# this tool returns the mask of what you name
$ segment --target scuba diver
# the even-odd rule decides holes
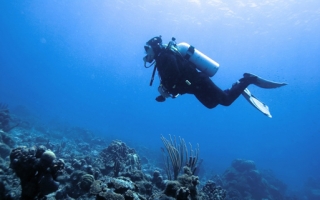
[[[192,94],[205,106],[210,109],[214,108],[218,105],[229,106],[242,94],[252,105],[266,115],[271,118],[268,106],[260,101],[250,93],[247,87],[252,84],[262,88],[276,88],[286,85],[286,83],[280,83],[269,81],[250,73],[244,73],[242,78],[232,85],[231,89],[223,90],[221,89],[209,78],[215,74],[220,65],[187,43],[176,43],[174,38],[167,44],[162,44],[161,36],[150,38],[144,47],[146,54],[147,55],[143,58],[145,67],[148,68],[154,65],[154,69],[150,83],[150,87],[153,82],[156,70],[157,70],[160,78],[160,84],[158,88],[160,94],[155,101],[164,102],[168,97],[175,98],[179,95],[188,94]],[[147,67],[147,62],[151,64]]]

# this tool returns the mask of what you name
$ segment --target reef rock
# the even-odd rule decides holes
[[[13,149],[10,155],[10,166],[16,174],[20,179],[22,190],[21,199],[29,199],[42,198],[43,196],[58,190],[59,184],[56,180],[58,176],[64,168],[64,162],[61,160],[57,160],[53,152],[48,150],[43,146],[38,147],[33,147],[29,148],[25,147],[20,147]]]
[[[227,191],[227,199],[246,199],[251,200],[257,199],[280,200],[285,199],[285,192],[282,185],[278,183],[281,181],[273,181],[276,179],[273,177],[271,182],[270,176],[264,177],[262,173],[258,170],[257,170],[254,162],[250,160],[237,159],[233,161],[231,167],[225,171],[222,177],[223,182],[223,186]]]
[[[116,177],[120,175],[121,175],[122,172],[129,172],[137,170],[141,170],[141,166],[139,157],[134,150],[130,148],[123,142],[116,140],[111,143],[107,148],[103,149],[101,153],[100,154],[99,162],[96,163],[96,164],[103,175],[107,175],[112,177]]]

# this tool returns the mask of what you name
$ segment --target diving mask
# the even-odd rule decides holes
[[[144,57],[143,58],[143,59],[145,63],[147,62],[152,63],[153,59],[154,61],[155,54],[151,46],[147,45],[145,46],[144,47],[147,55]]]

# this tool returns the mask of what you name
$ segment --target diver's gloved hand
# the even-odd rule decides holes
[[[158,102],[164,102],[166,100],[165,97],[164,97],[161,95],[158,96],[158,98],[157,96],[155,100]]]

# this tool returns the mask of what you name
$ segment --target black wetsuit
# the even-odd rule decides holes
[[[236,100],[246,87],[254,81],[249,79],[244,78],[240,79],[238,83],[234,84],[232,88],[224,91],[214,84],[210,77],[204,73],[197,70],[194,64],[188,61],[181,56],[174,52],[169,50],[163,50],[156,59],[156,66],[163,85],[168,91],[171,95],[184,94],[194,94],[199,101],[208,108],[213,108],[220,104],[225,106],[229,106]],[[188,84],[188,82],[192,84]]]

